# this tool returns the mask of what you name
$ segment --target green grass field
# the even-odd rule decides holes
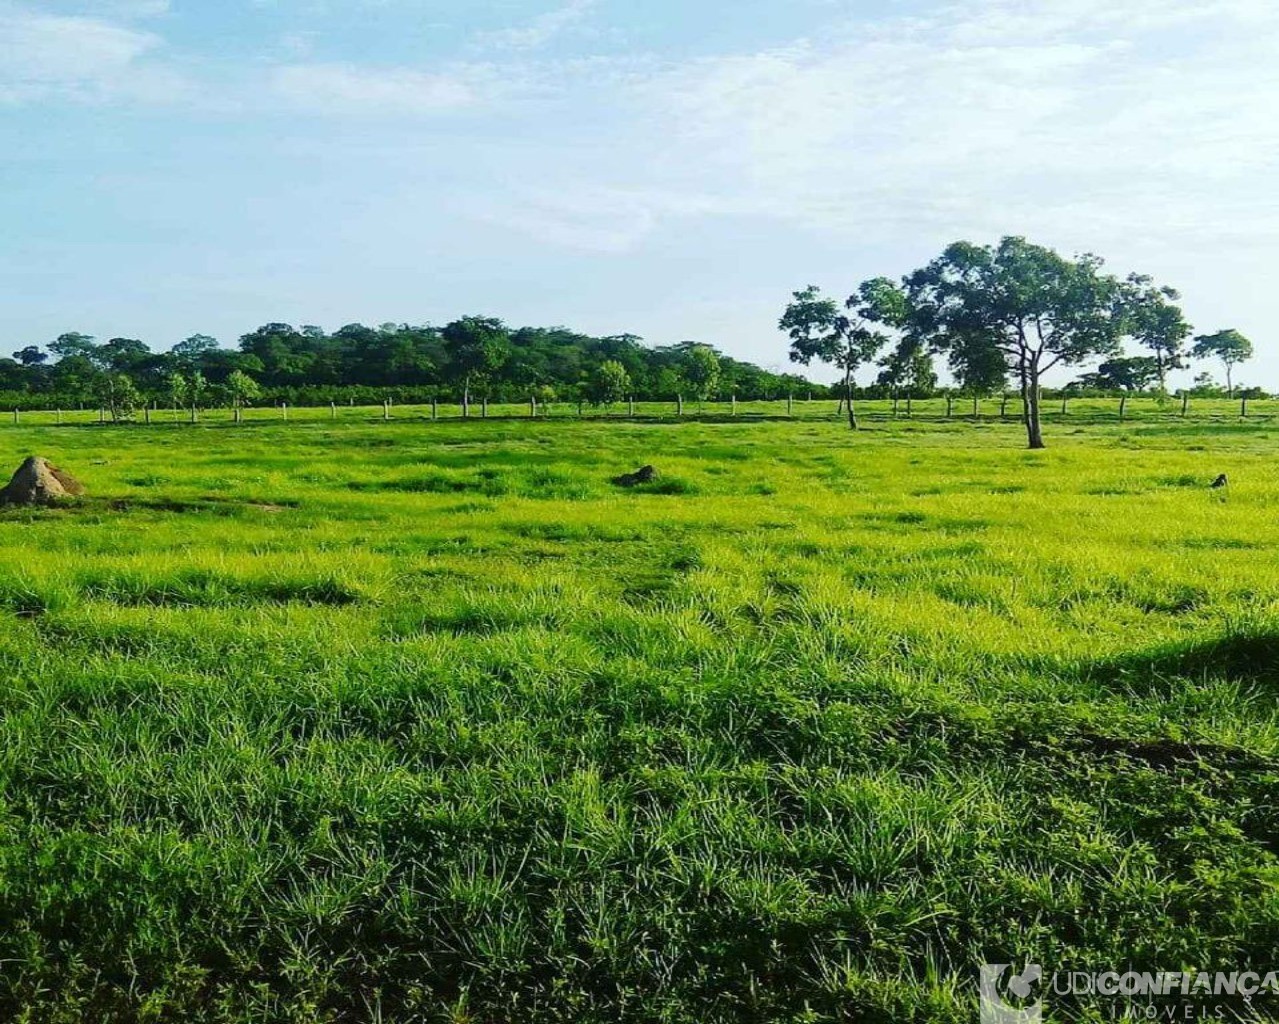
[[[1279,944],[1279,471],[1279,420],[1238,418],[1225,402],[1218,416],[1046,417],[1049,451],[1026,452],[1018,423],[888,419],[882,406],[858,435],[831,420],[737,422],[449,421],[308,409],[287,424],[263,409],[248,426],[0,426],[4,467],[41,453],[83,480],[90,496],[65,509],[0,511],[0,1019],[42,1024],[85,1021],[820,1022],[975,1022],[977,964],[1036,959],[1050,968],[1272,969]],[[651,461],[662,478],[632,492],[608,478]]]

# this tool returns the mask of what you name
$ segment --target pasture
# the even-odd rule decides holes
[[[65,508],[0,510],[0,1018],[43,1024],[91,1021],[786,1022],[973,1022],[978,963],[1037,960],[1051,968],[1269,969],[1279,942],[1279,516],[1279,421],[1225,404],[1182,421],[1175,410],[1138,409],[1120,424],[1110,403],[1045,422],[1050,449],[1027,453],[1019,423],[930,418],[891,420],[880,403],[859,434],[800,402],[794,421],[514,419],[424,422],[418,409],[383,423],[379,410],[252,411],[248,423],[59,428],[43,413],[0,427],[0,465],[37,452],[80,477],[90,494]],[[657,482],[625,491],[608,480],[650,462]]]

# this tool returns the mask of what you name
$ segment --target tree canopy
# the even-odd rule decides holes
[[[244,378],[261,388],[263,401],[326,402],[358,394],[360,401],[378,402],[392,394],[398,401],[468,398],[477,391],[494,400],[582,400],[614,402],[627,398],[673,400],[679,394],[694,398],[733,394],[745,399],[773,398],[817,387],[800,376],[774,373],[695,341],[651,348],[634,334],[594,337],[559,327],[509,327],[493,317],[470,316],[441,327],[400,323],[348,324],[330,332],[314,326],[272,322],[243,335],[235,348],[223,347],[208,334],[195,334],[158,353],[139,339],[114,338],[102,343],[86,333],[67,332],[47,344],[15,346],[14,359],[0,359],[0,401],[25,406],[98,402],[106,376],[126,376],[143,397],[186,406],[192,404],[191,381],[202,381],[194,400],[230,405],[250,399]]]
[[[1201,358],[1215,358],[1222,362],[1226,373],[1228,395],[1234,396],[1233,371],[1235,366],[1252,358],[1254,353],[1252,342],[1238,331],[1233,329],[1227,329],[1212,334],[1197,336],[1194,341],[1193,354]]]

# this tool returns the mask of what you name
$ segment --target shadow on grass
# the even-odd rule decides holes
[[[230,498],[218,496],[203,496],[186,499],[129,496],[131,497],[79,497],[42,505],[0,505],[0,519],[17,519],[23,521],[64,518],[80,515],[142,511],[173,513],[207,512],[219,515],[235,515],[245,511],[276,512],[300,507],[300,502],[289,499],[259,500]]]
[[[1129,653],[1091,663],[1083,674],[1085,678],[1106,684],[1157,684],[1173,679],[1195,679],[1214,678],[1261,685],[1272,691],[1279,691],[1279,633],[1256,632],[1228,635],[1206,640],[1174,644]]]

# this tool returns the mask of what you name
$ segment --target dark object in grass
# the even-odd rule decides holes
[[[1219,489],[1228,486],[1228,480],[1227,475],[1223,473],[1218,476],[1211,485],[1211,489]]]
[[[653,482],[658,476],[656,469],[651,465],[645,465],[633,473],[625,474],[615,477],[612,481],[615,485],[625,487],[633,487]]]
[[[54,466],[42,457],[32,456],[27,458],[15,473],[6,487],[0,491],[0,504],[35,505],[47,505],[63,499],[82,495],[85,489],[75,478]]]

